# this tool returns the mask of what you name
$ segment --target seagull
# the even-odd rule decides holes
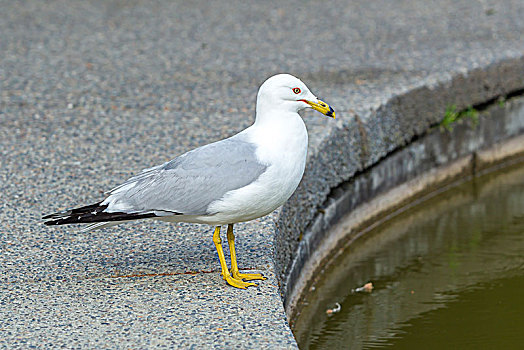
[[[122,223],[142,219],[151,219],[169,222],[185,222],[211,225],[215,226],[213,238],[221,266],[221,276],[231,286],[244,289],[257,284],[246,281],[267,279],[261,274],[240,273],[237,263],[233,227],[235,223],[248,221],[267,215],[285,203],[298,187],[305,169],[308,141],[306,126],[298,112],[307,108],[313,109],[329,117],[335,118],[335,112],[328,104],[318,99],[300,79],[288,74],[278,74],[269,78],[260,86],[257,97],[255,122],[248,128],[228,138],[196,148],[160,165],[146,169],[106,193],[107,197],[100,202],[43,216],[44,225],[89,224],[82,231],[88,231],[112,226]],[[227,267],[222,246],[220,231],[222,225],[227,225],[227,237],[231,259],[231,270]]]

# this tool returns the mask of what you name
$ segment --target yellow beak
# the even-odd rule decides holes
[[[302,100],[305,102],[310,105],[312,109],[316,110],[327,116],[332,118],[335,119],[335,112],[333,108],[326,103],[320,100],[317,100],[317,102],[307,101],[309,100]]]

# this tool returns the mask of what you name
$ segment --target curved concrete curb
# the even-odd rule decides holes
[[[524,99],[522,95],[506,101],[502,107],[498,104],[491,105],[484,111],[479,112],[478,119],[473,120],[466,117],[453,125],[453,130],[436,127],[381,160],[371,168],[357,175],[333,189],[321,210],[302,238],[288,276],[288,282],[292,287],[287,290],[286,309],[289,319],[293,319],[301,295],[328,261],[333,259],[341,245],[348,244],[388,218],[408,209],[411,205],[437,193],[448,185],[459,180],[465,180],[497,166],[501,163],[522,162],[524,153]]]
[[[300,259],[293,261],[300,240],[318,215],[318,210],[326,206],[331,190],[336,188],[342,183],[348,181],[356,174],[376,164],[382,159],[413,140],[426,134],[429,129],[441,121],[448,106],[455,105],[461,110],[469,106],[485,103],[522,90],[524,86],[524,56],[491,64],[483,68],[477,68],[465,73],[457,73],[456,76],[449,75],[442,81],[427,79],[419,82],[419,86],[402,94],[394,96],[378,107],[360,115],[356,114],[329,134],[313,156],[301,187],[290,203],[286,205],[278,222],[278,226],[276,259],[280,267],[279,276],[283,282],[283,292],[285,304],[290,293],[289,285],[300,275],[300,269],[292,266],[301,266]],[[312,192],[317,195],[311,197]],[[303,252],[309,250],[304,247]]]

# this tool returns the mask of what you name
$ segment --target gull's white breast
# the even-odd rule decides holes
[[[226,193],[224,197],[214,202],[209,206],[208,211],[215,214],[205,217],[200,217],[199,221],[211,224],[226,224],[247,221],[266,215],[285,203],[297,188],[304,172],[307,153],[308,136],[306,128],[301,117],[296,113],[286,113],[286,115],[279,115],[278,119],[274,119],[269,123],[257,123],[240,133],[239,137],[245,137],[257,146],[256,154],[259,161],[268,166],[267,170],[254,182],[244,187]]]

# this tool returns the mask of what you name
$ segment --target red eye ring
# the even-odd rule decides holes
[[[301,93],[301,89],[297,87],[296,87],[292,89],[295,94],[299,94]]]

